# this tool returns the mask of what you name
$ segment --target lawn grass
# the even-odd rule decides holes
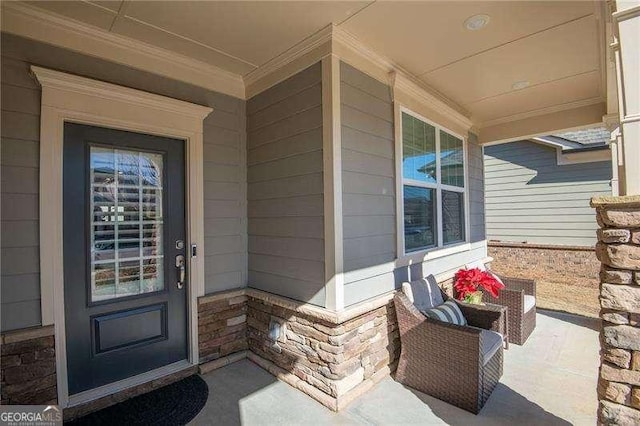
[[[566,284],[541,280],[536,280],[537,307],[541,309],[547,309],[566,312],[584,316],[598,318],[600,308],[598,298],[599,292],[598,288],[582,286],[574,286]]]

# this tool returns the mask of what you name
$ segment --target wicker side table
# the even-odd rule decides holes
[[[503,336],[505,346],[505,350],[509,348],[509,316],[508,307],[491,303],[484,303],[490,306],[495,309],[499,309],[502,313],[501,317],[503,321],[502,329],[501,333]]]

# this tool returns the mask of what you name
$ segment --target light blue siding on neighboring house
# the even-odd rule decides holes
[[[204,120],[204,175],[205,289],[207,293],[246,286],[247,267],[246,238],[245,101],[192,85],[45,44],[2,33],[2,77],[1,210],[2,227],[0,237],[2,254],[1,285],[1,321],[2,331],[40,325],[39,226],[39,192],[40,88],[30,75],[29,66],[33,64],[212,107],[214,111]]]
[[[319,62],[247,101],[248,190],[249,286],[298,300],[324,306],[325,302],[323,184],[322,133],[322,106],[321,67]]]
[[[588,205],[592,195],[610,195],[611,163],[607,161],[577,164],[557,165],[556,149],[530,141],[529,140],[485,147],[485,180],[487,235],[490,240],[558,245],[591,246],[595,244],[597,226],[593,209]]]

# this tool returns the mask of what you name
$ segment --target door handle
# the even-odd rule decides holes
[[[177,288],[181,290],[184,286],[186,273],[185,256],[183,255],[177,255],[176,258],[176,267],[178,270],[178,275]]]

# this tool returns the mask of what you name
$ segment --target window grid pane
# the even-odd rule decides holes
[[[441,183],[445,185],[464,187],[464,166],[463,141],[443,131],[440,131],[440,149],[441,171]]]
[[[403,178],[425,182],[436,183],[436,138],[435,127],[421,121],[405,113],[402,114],[403,136]]]
[[[404,231],[405,249],[407,252],[420,250],[437,245],[436,218],[436,190],[434,189],[405,185],[403,189],[404,201]]]
[[[162,155],[157,154],[98,147],[92,146],[90,150],[91,214],[91,248],[92,302],[162,290],[164,286],[163,271],[162,236],[163,224],[162,209],[163,199],[162,176],[163,160]]]
[[[465,238],[464,199],[464,193],[451,191],[442,190],[442,209],[443,231],[443,244],[449,244],[459,242],[463,242]]]
[[[464,146],[463,140],[402,111],[402,166],[404,219],[404,250],[407,253],[466,241],[465,197],[463,189],[465,185]],[[436,144],[436,130],[439,138]]]

